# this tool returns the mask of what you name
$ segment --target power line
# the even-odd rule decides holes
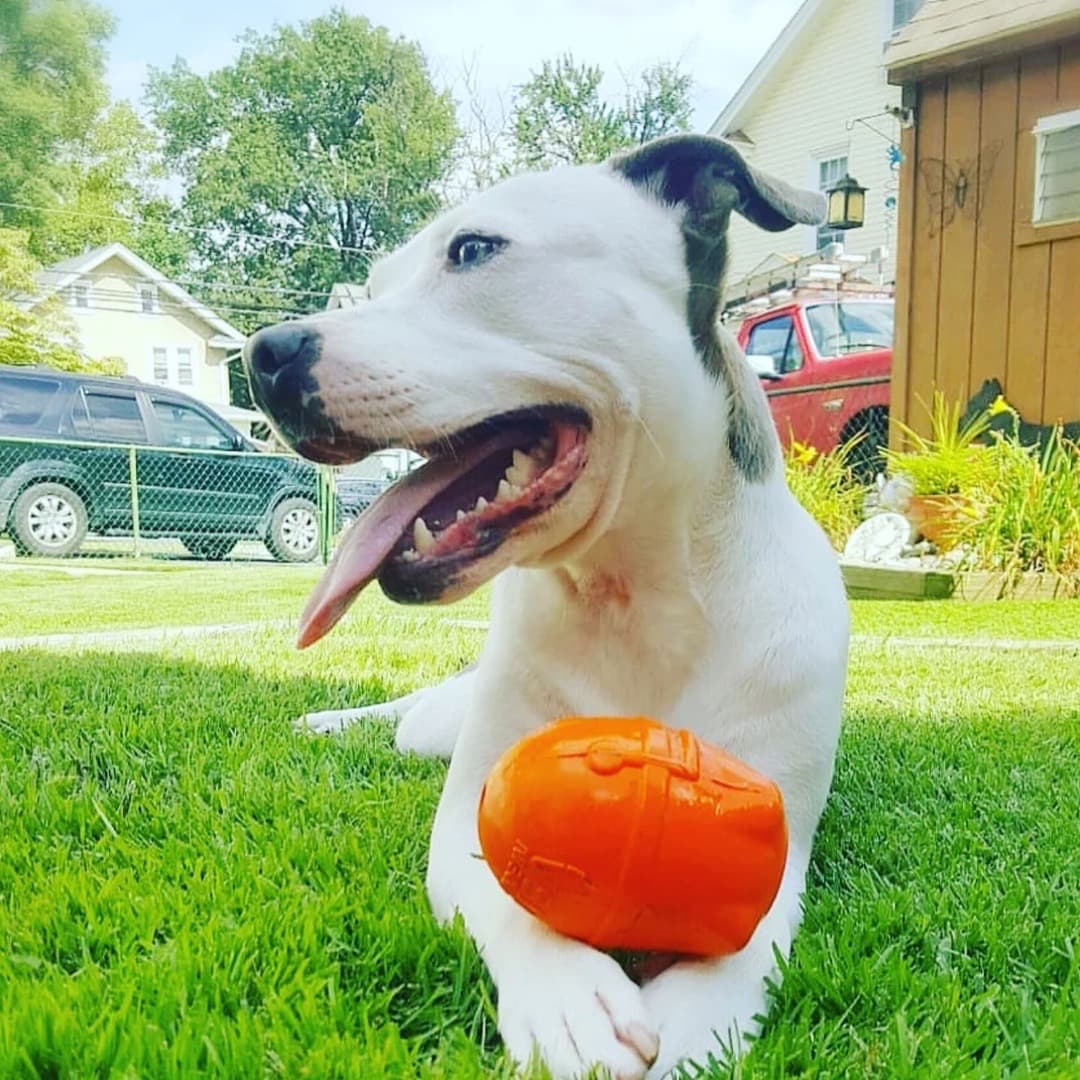
[[[332,293],[322,290],[312,290],[273,286],[249,285],[209,281],[190,278],[171,277],[167,278],[170,283],[209,290],[254,293],[264,293],[294,296],[310,296],[326,300]],[[127,281],[143,285],[158,285],[155,281],[139,275],[128,275],[110,272],[102,276],[112,279]],[[73,269],[58,269],[47,267],[36,272],[36,276],[49,275],[55,277],[63,277],[80,274],[80,271]]]
[[[366,249],[323,242],[256,233],[225,226],[203,227],[174,222],[160,222],[166,229],[218,237],[223,232],[239,238],[265,241],[300,247],[306,247],[360,255],[368,264],[376,254]],[[102,221],[122,222],[129,225],[148,224],[130,216],[68,210],[18,202],[0,201],[0,208],[16,209]]]
[[[154,311],[143,310],[137,297],[121,290],[93,289],[85,304],[71,304],[65,305],[74,312],[92,310],[153,316],[171,316],[191,309],[186,305],[173,301],[158,304]],[[225,303],[216,305],[200,304],[213,314],[228,313],[257,315],[270,314],[304,316],[312,313],[297,309],[270,305],[241,305]]]

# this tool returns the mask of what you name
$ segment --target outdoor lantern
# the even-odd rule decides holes
[[[834,187],[827,189],[827,226],[832,229],[843,230],[861,227],[864,223],[865,211],[865,188],[849,175],[845,174]]]

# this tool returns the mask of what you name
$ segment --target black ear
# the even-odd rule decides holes
[[[658,139],[613,157],[610,165],[632,182],[646,185],[665,202],[685,205],[690,213],[700,220],[720,216],[735,210],[756,225],[769,231],[783,231],[797,224],[819,225],[825,218],[826,200],[822,194],[799,189],[761,172],[746,162],[734,146],[722,139],[696,135],[676,135]]]
[[[779,443],[764,395],[734,341],[723,340],[717,328],[721,284],[727,258],[727,232],[732,210],[768,231],[782,231],[799,223],[815,225],[824,219],[826,204],[823,195],[800,190],[752,168],[730,143],[706,136],[687,135],[664,137],[612,158],[610,167],[654,198],[682,209],[681,226],[688,274],[687,319],[690,335],[707,370],[726,385],[728,393],[728,445],[732,460],[743,477],[752,482],[764,480],[780,462]]]

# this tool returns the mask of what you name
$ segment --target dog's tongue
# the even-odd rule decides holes
[[[373,579],[402,536],[429,503],[459,477],[474,468],[487,457],[504,449],[523,444],[523,432],[516,429],[507,429],[451,458],[441,458],[430,462],[398,482],[380,496],[343,534],[332,559],[301,614],[297,645],[302,649],[315,643],[333,628],[359,594]]]

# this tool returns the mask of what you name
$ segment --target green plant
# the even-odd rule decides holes
[[[785,468],[788,484],[796,498],[824,529],[834,547],[840,549],[861,520],[866,488],[855,479],[850,464],[851,453],[858,442],[856,438],[826,453],[819,453],[815,448],[794,441],[785,453]]]
[[[963,405],[950,403],[940,391],[935,391],[932,406],[926,410],[930,417],[930,435],[926,436],[900,421],[892,421],[905,437],[909,448],[902,450],[886,449],[884,456],[889,474],[907,476],[913,484],[915,495],[943,495],[965,493],[985,487],[992,475],[992,467],[986,448],[978,443],[989,431],[990,417],[988,413],[980,414],[963,423]]]
[[[1080,595],[1080,446],[1065,439],[1058,427],[1042,450],[1020,446],[1014,439],[998,438],[986,455],[992,466],[992,480],[977,494],[978,512],[961,533],[961,540],[969,545],[979,565],[1005,574],[1005,592],[1012,590],[1021,574],[1032,570],[1058,576],[1066,594]]]

